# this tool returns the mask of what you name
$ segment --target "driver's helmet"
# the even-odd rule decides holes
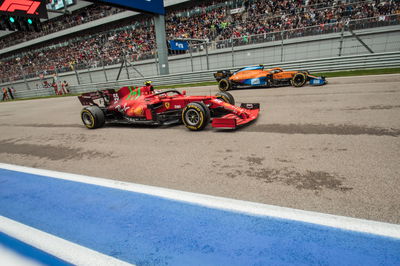
[[[150,86],[152,82],[153,81],[145,81],[144,84],[146,86]]]

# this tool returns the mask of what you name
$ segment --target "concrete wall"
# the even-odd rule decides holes
[[[229,69],[241,66],[260,64],[278,64],[284,62],[308,59],[335,57],[339,55],[340,39],[340,33],[332,33],[323,35],[290,39],[284,41],[283,50],[281,41],[270,42],[259,44],[235,47],[232,57],[232,48],[228,48],[209,51],[209,69]],[[359,36],[375,53],[382,52],[400,51],[400,25],[356,31]],[[193,62],[193,71],[207,70],[206,51],[198,53],[194,53],[192,59],[188,54],[169,57],[170,74],[179,73],[192,72],[192,60]],[[107,66],[104,70],[100,68],[78,71],[79,80],[81,84],[104,82],[106,81],[104,71],[107,75],[108,81],[115,81],[119,70],[119,65]],[[342,50],[342,55],[368,54],[368,50],[364,47],[348,32],[345,32]],[[134,63],[134,67],[146,77],[158,76],[156,61],[153,59]],[[78,83],[75,72],[69,72],[58,75],[60,80],[66,80],[71,85],[77,85]],[[27,86],[23,81],[19,81],[12,84],[1,84],[0,87],[7,86],[12,86],[18,91],[22,92],[27,90]],[[34,90],[40,79],[31,79],[27,81],[30,90]],[[130,67],[129,70],[129,78],[135,78],[142,77]],[[128,78],[125,67],[121,73],[120,80]],[[45,77],[50,81],[52,76]]]

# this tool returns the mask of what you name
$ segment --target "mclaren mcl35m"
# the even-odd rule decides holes
[[[269,69],[265,69],[263,65],[255,66],[242,68],[234,72],[227,70],[218,71],[214,76],[218,82],[219,91],[225,91],[239,87],[274,87],[291,85],[295,87],[299,87],[304,86],[308,81],[310,85],[323,85],[327,83],[324,77],[319,77],[311,75],[308,71],[285,71],[281,68],[277,67]]]
[[[113,89],[108,89],[85,93],[78,97],[81,103],[84,107],[81,112],[81,118],[84,125],[89,129],[99,128],[108,123],[138,124],[155,125],[168,125],[182,123],[190,130],[197,131],[204,129],[211,122],[212,127],[217,128],[234,129],[249,123],[258,117],[260,107],[259,103],[242,103],[240,107],[234,105],[235,101],[232,95],[226,92],[222,92],[218,93],[214,96],[190,96],[186,95],[186,91],[180,92],[176,90],[168,90],[156,92],[148,90],[144,87],[140,88],[128,87],[123,87],[117,91]]]

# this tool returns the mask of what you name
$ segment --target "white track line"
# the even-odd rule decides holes
[[[52,255],[75,265],[133,265],[128,263],[106,255],[85,247],[76,244],[55,236],[26,225],[17,222],[2,216],[0,216],[0,231],[1,231],[8,235],[34,247],[44,251]]]
[[[260,216],[267,216],[298,221],[348,230],[396,238],[400,238],[400,225],[347,217],[294,209],[258,203],[206,195],[150,186],[124,182],[101,178],[59,172],[0,163],[0,168],[16,171],[39,175],[55,178],[96,185],[151,195],[174,200],[186,202],[203,206]]]

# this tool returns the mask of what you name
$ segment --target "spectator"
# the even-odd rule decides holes
[[[58,86],[56,82],[53,81],[52,85],[50,86],[53,87],[53,88],[55,95],[60,95],[60,91],[58,90]]]
[[[3,91],[3,96],[2,101],[8,100],[9,98],[8,97],[7,90],[5,87],[1,90]]]
[[[68,94],[70,93],[69,89],[69,85],[65,79],[62,84],[62,90],[64,94]]]
[[[14,89],[9,87],[7,88],[8,94],[11,98],[13,101],[14,99],[13,90]]]

